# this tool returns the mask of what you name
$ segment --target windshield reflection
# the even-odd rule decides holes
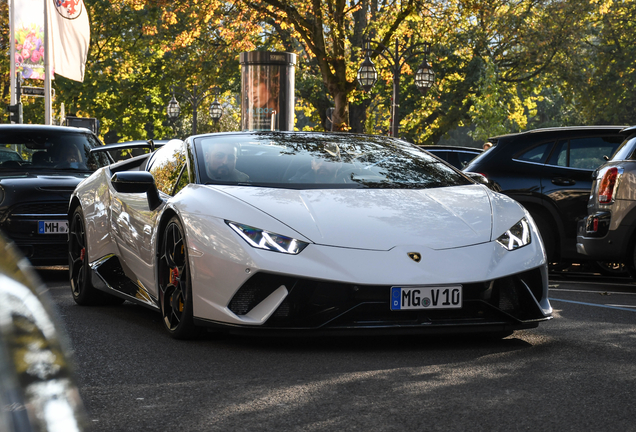
[[[448,166],[415,147],[401,141],[385,137],[347,134],[293,133],[255,133],[251,134],[217,134],[195,138],[200,179],[203,184],[233,184],[301,189],[368,188],[409,188],[413,189],[441,187],[472,184],[469,180]]]

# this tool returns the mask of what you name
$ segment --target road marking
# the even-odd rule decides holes
[[[634,287],[635,283],[631,282],[622,283],[618,282],[603,282],[576,280],[554,280],[550,279],[549,282],[550,285],[567,284],[594,285],[611,286]]]
[[[622,307],[610,305],[606,305],[590,303],[574,301],[561,299],[551,298],[548,299],[551,301],[559,301],[568,303],[572,303],[582,305],[599,307],[620,310],[625,311],[636,312],[636,309],[630,309],[627,307]]]
[[[561,291],[566,292],[587,293],[596,294],[603,293],[611,295],[636,295],[636,292],[623,292],[605,291],[601,291],[579,290],[570,289],[554,288],[549,288],[549,291]]]

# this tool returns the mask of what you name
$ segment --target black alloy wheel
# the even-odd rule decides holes
[[[115,305],[123,303],[123,299],[98,290],[93,285],[91,279],[91,273],[87,251],[87,240],[84,219],[84,215],[81,207],[77,207],[73,213],[69,229],[68,255],[69,269],[69,277],[73,298],[78,305]]]
[[[160,303],[164,326],[173,338],[180,339],[189,339],[198,335],[199,329],[193,325],[193,309],[187,246],[183,227],[176,215],[168,223],[165,229],[160,248],[158,269],[159,275],[159,289]]]

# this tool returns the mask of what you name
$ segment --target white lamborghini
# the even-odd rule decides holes
[[[518,203],[492,190],[423,150],[402,141],[381,136],[287,132],[244,132],[200,135],[169,142],[157,150],[98,170],[78,186],[71,198],[69,210],[69,269],[73,297],[79,305],[120,303],[126,299],[161,312],[166,330],[175,338],[190,338],[204,328],[234,332],[306,333],[385,332],[493,332],[504,336],[515,330],[535,327],[553,315],[548,298],[547,264],[541,238],[529,213]]]

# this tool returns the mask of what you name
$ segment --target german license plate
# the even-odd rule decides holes
[[[66,234],[68,231],[68,221],[38,221],[38,234]]]
[[[462,307],[462,285],[453,285],[451,286],[436,286],[406,287],[391,287],[391,310],[437,309],[450,309]]]

